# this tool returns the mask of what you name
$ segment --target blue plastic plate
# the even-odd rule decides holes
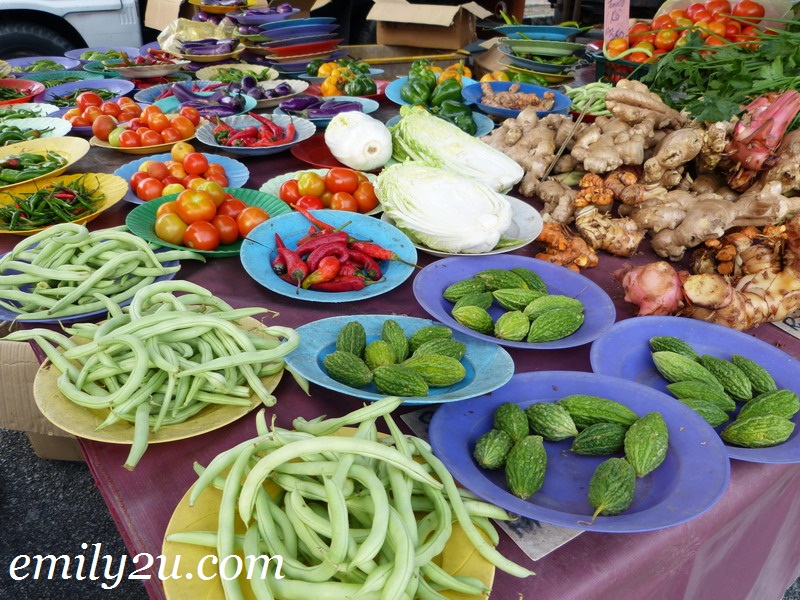
[[[408,78],[406,75],[405,77],[401,77],[394,80],[389,83],[385,90],[386,97],[396,104],[401,105],[409,104],[401,98],[400,93],[402,86],[407,82]],[[462,80],[462,89],[468,86],[479,83],[475,80],[464,77]]]
[[[5,321],[9,322],[16,321],[28,323],[70,323],[80,321],[86,321],[98,316],[106,316],[107,310],[103,309],[94,311],[90,311],[66,317],[35,319],[27,319],[19,313],[2,306],[0,306],[0,321]],[[157,277],[154,282],[169,280],[173,279],[178,271]],[[180,261],[169,261],[162,264],[167,267],[174,267],[179,265]],[[120,302],[119,306],[123,307],[129,305],[133,298]],[[15,274],[19,271],[11,270],[7,270],[2,274],[7,275]],[[21,290],[28,291],[29,285],[21,286]],[[8,301],[12,304],[19,305],[16,302]]]
[[[136,85],[133,82],[126,79],[104,79],[92,79],[69,82],[49,88],[35,97],[35,101],[40,102],[53,103],[56,98],[66,96],[82,89],[91,90],[107,90],[113,94],[112,100],[125,95],[132,91]]]
[[[477,127],[474,137],[481,137],[489,134],[494,129],[495,123],[490,117],[476,111],[473,111],[472,115]],[[398,123],[401,119],[401,115],[396,115],[385,122],[386,126],[392,126]]]
[[[292,15],[300,11],[300,9],[293,7],[290,12],[278,12],[262,13],[255,10],[242,9],[227,13],[226,16],[240,25],[260,25],[277,21],[282,21],[288,19]]]
[[[535,350],[546,350],[579,346],[593,341],[615,323],[616,313],[613,302],[605,291],[589,279],[564,267],[529,257],[505,254],[498,255],[453,257],[441,259],[422,269],[414,279],[414,294],[421,306],[434,318],[448,326],[480,339],[511,347]],[[534,343],[503,340],[476,332],[458,323],[450,314],[453,304],[442,296],[444,290],[451,284],[471,277],[477,272],[491,268],[509,269],[513,267],[524,267],[534,270],[546,283],[549,293],[566,295],[580,299],[584,304],[585,321],[575,333],[562,339],[549,342]],[[488,311],[496,320],[505,310],[494,304]]]
[[[569,38],[578,34],[581,30],[578,28],[553,25],[502,25],[494,28],[494,30],[513,39],[523,39],[528,38],[540,40],[565,41]]]
[[[402,327],[407,336],[425,326],[438,325],[435,321],[398,315],[345,315],[315,321],[297,328],[304,343],[286,358],[287,364],[309,380],[323,387],[352,396],[372,401],[385,397],[372,383],[362,388],[355,388],[339,383],[328,376],[323,366],[324,357],[335,350],[336,337],[343,326],[350,321],[356,320],[364,325],[367,335],[367,342],[380,339],[383,323],[388,319],[393,319]],[[467,372],[464,380],[450,387],[430,388],[428,397],[407,397],[403,404],[418,405],[458,401],[488,393],[502,386],[512,377],[514,370],[513,358],[502,348],[455,332],[452,338],[466,344],[465,356],[460,360]]]
[[[528,518],[569,528],[601,532],[628,533],[657,530],[689,521],[712,507],[723,495],[729,482],[730,464],[723,444],[702,418],[687,407],[648,387],[622,379],[589,373],[569,371],[541,371],[517,374],[504,386],[490,394],[439,407],[430,422],[429,437],[434,451],[459,483],[486,501]],[[557,442],[544,441],[548,460],[543,487],[526,501],[508,492],[503,469],[487,470],[478,466],[472,455],[477,438],[492,427],[494,411],[501,403],[514,402],[524,408],[534,403],[553,402],[571,394],[589,394],[612,399],[626,406],[640,416],[652,411],[661,412],[669,430],[669,448],[664,462],[648,475],[637,480],[633,503],[625,512],[614,516],[599,516],[591,524],[593,511],[588,499],[588,485],[595,468],[608,457],[581,456],[569,451],[573,437]]]
[[[466,85],[462,88],[462,96],[465,103],[472,104],[485,113],[504,118],[516,118],[521,111],[488,105],[481,103],[483,93],[481,83]],[[519,93],[534,93],[541,97],[546,92],[552,92],[554,96],[554,104],[551,110],[536,111],[540,118],[550,114],[567,114],[572,102],[566,95],[550,88],[531,84],[521,83],[519,89]],[[508,90],[515,82],[489,82],[493,90],[497,92]]]
[[[617,323],[592,343],[590,357],[592,368],[595,372],[627,379],[667,393],[667,382],[657,371],[652,361],[649,339],[657,335],[668,335],[677,337],[687,342],[700,354],[707,354],[727,359],[734,353],[750,358],[766,368],[775,380],[778,388],[787,388],[800,395],[800,362],[781,350],[750,335],[722,326],[692,318],[645,316],[623,320]],[[746,448],[725,444],[728,456],[739,460],[762,463],[800,463],[800,412],[791,419],[797,425],[790,438],[784,443],[769,448]],[[676,404],[681,404],[670,395],[670,400]],[[727,423],[718,427],[717,431],[723,430]]]
[[[242,163],[235,159],[218,154],[201,153],[208,159],[209,163],[218,163],[224,167],[226,176],[228,179],[228,187],[235,188],[240,188],[246,183],[250,176],[249,169]],[[125,164],[117,168],[113,174],[121,177],[129,182],[132,175],[136,172],[143,163],[150,161],[166,161],[172,159],[170,152],[162,154],[149,155]],[[122,199],[135,204],[144,204],[143,200],[139,199],[130,188]]]
[[[326,101],[343,102],[355,102],[361,105],[361,112],[368,114],[376,111],[379,107],[379,102],[368,98],[349,96],[332,96],[330,97],[322,97],[321,99]],[[319,127],[324,127],[328,125],[333,117],[327,117],[325,118],[313,118],[307,119]],[[273,114],[278,115],[288,115],[278,106],[273,109]]]
[[[304,24],[270,29],[265,37],[272,41],[276,41],[301,37],[332,33],[339,28],[339,23],[321,23],[317,24]]]
[[[182,103],[174,96],[170,96],[156,101],[153,104],[161,109],[165,113],[177,113]],[[242,94],[245,102],[244,107],[238,114],[243,114],[252,110],[256,107],[257,101],[254,97]],[[209,96],[215,92],[200,92],[197,94]]]
[[[62,69],[57,70],[69,70],[77,67],[81,64],[81,60],[60,56],[29,56],[27,57],[13,58],[6,61],[12,68],[12,75],[21,78],[29,79],[28,75],[33,75],[34,73],[29,73],[22,71],[15,71],[14,68],[24,68],[40,60],[47,60],[55,62],[62,65]],[[44,71],[37,71],[36,73],[44,73]]]
[[[260,29],[267,31],[289,27],[295,27],[303,25],[330,24],[336,22],[336,17],[310,17],[308,18],[303,18],[270,22],[260,25]]]
[[[272,270],[271,263],[275,256],[275,233],[279,235],[289,249],[296,247],[297,241],[308,233],[310,222],[300,213],[292,212],[276,218],[272,218],[256,227],[242,244],[241,261],[245,269],[254,280],[271,291],[294,299],[330,303],[355,301],[380,295],[402,284],[414,272],[414,267],[399,261],[379,261],[383,273],[382,280],[357,291],[329,292],[301,289],[279,278]],[[345,226],[344,230],[354,237],[372,242],[393,250],[401,258],[411,264],[416,264],[417,252],[409,238],[398,229],[373,217],[352,212],[323,209],[311,213],[334,227]]]
[[[139,91],[134,94],[134,100],[141,103],[147,104],[151,104],[155,102],[160,94],[171,87],[174,83],[166,83],[152,86],[148,88]],[[191,82],[191,89],[201,89],[206,86],[213,85],[217,85],[221,82],[208,80],[196,80]]]

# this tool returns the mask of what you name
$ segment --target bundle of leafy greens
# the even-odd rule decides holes
[[[688,35],[686,44],[676,48],[660,58],[641,79],[671,107],[685,111],[698,121],[712,122],[729,120],[742,112],[744,105],[767,92],[800,89],[800,21],[783,20],[786,26],[784,30],[772,29],[757,35],[750,43],[729,43],[717,46],[707,46],[697,31]]]

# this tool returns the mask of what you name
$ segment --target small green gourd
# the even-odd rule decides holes
[[[612,457],[599,464],[595,470],[590,481],[588,494],[589,502],[595,510],[592,518],[592,522],[600,515],[617,515],[628,509],[632,503],[634,497],[637,479],[634,469],[626,459],[622,458]]]
[[[527,417],[524,410],[518,404],[511,402],[506,402],[498,406],[494,414],[493,427],[507,432],[515,443],[529,434],[529,426]]]
[[[517,441],[507,455],[505,465],[505,471],[506,481],[511,493],[520,498],[527,500],[543,486],[547,462],[547,456],[542,437],[537,435],[529,435]]]
[[[514,444],[514,442],[508,433],[502,430],[493,428],[477,439],[473,455],[479,466],[488,469],[498,469],[504,465],[508,454]]]
[[[633,468],[637,477],[644,477],[662,464],[666,457],[669,443],[669,434],[667,426],[661,413],[652,411],[638,419],[629,427],[626,433],[624,443],[624,450],[626,458]]]
[[[540,402],[528,406],[525,411],[530,429],[534,434],[541,435],[546,441],[557,441],[578,435],[578,431],[571,416],[563,406],[549,402]]]

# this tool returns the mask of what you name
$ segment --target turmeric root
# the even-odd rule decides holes
[[[598,257],[592,248],[588,246],[586,242],[582,237],[571,232],[569,228],[553,221],[545,222],[542,231],[535,240],[545,247],[543,252],[536,254],[535,258],[563,266],[577,272],[582,268],[588,268],[596,266],[598,262]]]
[[[527,107],[533,107],[540,111],[549,110],[554,106],[555,97],[552,91],[545,92],[540,96],[534,93],[525,93],[519,92],[520,87],[520,83],[514,83],[510,85],[507,91],[495,92],[487,81],[481,84],[482,97],[480,103],[490,106],[510,109],[521,110]]]

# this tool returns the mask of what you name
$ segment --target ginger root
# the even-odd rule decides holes
[[[575,226],[578,232],[594,250],[603,250],[617,256],[629,257],[635,254],[645,233],[631,218],[614,218],[607,214],[602,214],[594,207],[589,206],[578,212],[575,218]]]
[[[598,256],[582,237],[570,231],[568,227],[553,221],[545,222],[542,231],[535,240],[543,246],[545,250],[537,254],[535,258],[563,266],[578,273],[581,268],[588,268],[596,266],[598,262]]]

